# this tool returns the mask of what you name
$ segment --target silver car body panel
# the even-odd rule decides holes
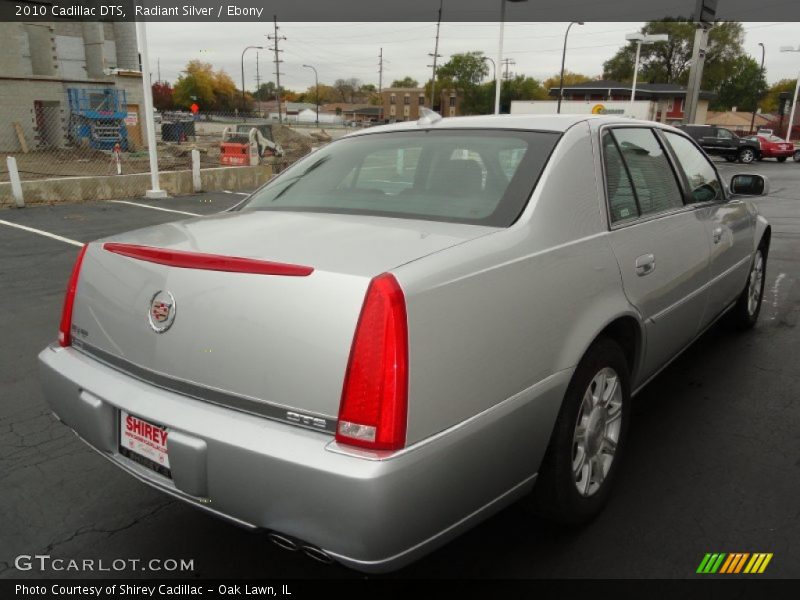
[[[617,227],[609,225],[599,134],[602,127],[630,125],[632,120],[581,116],[448,118],[427,127],[532,129],[563,133],[520,217],[508,228],[350,215],[240,211],[145,229],[106,240],[307,265],[316,269],[309,277],[276,277],[170,268],[113,254],[94,243],[88,249],[78,287],[73,322],[79,331],[74,348],[47,348],[39,355],[44,392],[56,414],[92,447],[148,484],[242,525],[273,530],[309,542],[350,566],[369,571],[386,571],[405,565],[527,493],[533,484],[574,369],[591,343],[619,318],[634,324],[639,334],[632,362],[632,387],[636,390],[681,351],[744,289],[749,259],[768,226],[747,200],[696,206]],[[409,349],[408,442],[403,450],[374,452],[335,443],[332,435],[355,326],[370,278],[387,271],[396,276],[407,302]],[[169,427],[172,481],[132,462],[119,454],[119,410]],[[178,315],[168,333],[156,334],[147,324],[148,302],[162,288],[174,294]],[[657,268],[645,278],[635,276],[636,258],[657,253]],[[357,132],[354,136],[419,128],[415,122]],[[323,428],[283,415],[284,411],[326,421]],[[710,237],[718,227],[727,227],[715,249]]]

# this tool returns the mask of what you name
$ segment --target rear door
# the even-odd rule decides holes
[[[724,155],[735,156],[738,150],[737,138],[735,137],[733,133],[726,129],[722,128],[715,128],[716,130],[717,146]]]
[[[664,130],[663,135],[675,156],[687,195],[687,203],[694,208],[697,218],[704,224],[710,247],[710,281],[708,306],[703,320],[705,325],[719,315],[744,289],[752,256],[755,221],[744,201],[735,198],[727,199],[716,169],[691,140],[682,135]]]
[[[714,154],[721,152],[720,143],[717,134],[717,129],[714,127],[706,127],[702,128],[698,128],[699,137],[697,138],[701,146],[708,152]]]
[[[698,332],[707,300],[706,284],[709,272],[709,248],[704,223],[685,205],[683,193],[662,142],[651,128],[621,126],[603,129],[602,140],[612,247],[618,261],[625,293],[630,301],[639,311],[646,325],[646,353],[638,384],[654,373],[687,344]]]

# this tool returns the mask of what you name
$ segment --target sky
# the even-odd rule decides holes
[[[378,54],[382,46],[384,61],[384,87],[408,75],[422,83],[430,78],[436,23],[338,23],[279,23],[279,34],[288,38],[281,41],[281,85],[300,92],[314,84],[314,73],[303,64],[313,65],[318,70],[320,83],[332,84],[335,79],[355,77],[366,83],[378,84]],[[226,71],[241,87],[241,55],[246,45],[264,46],[264,50],[248,50],[245,55],[245,89],[255,90],[257,53],[261,82],[274,81],[274,54],[266,49],[272,44],[265,36],[272,33],[272,23],[148,23],[148,36],[151,67],[155,81],[159,62],[162,80],[174,81],[189,60],[200,59]],[[506,23],[503,56],[516,61],[510,71],[542,80],[559,72],[564,32],[568,23]],[[644,23],[593,22],[571,27],[565,69],[591,76],[601,76],[603,63],[625,43],[625,34],[637,31]],[[800,23],[744,22],[746,36],[744,50],[757,60],[761,60],[760,41],[765,45],[765,69],[768,82],[796,77],[800,67],[800,52],[780,52],[780,46],[800,47]],[[441,25],[439,51],[443,63],[454,53],[478,50],[497,60],[499,23],[445,23]]]

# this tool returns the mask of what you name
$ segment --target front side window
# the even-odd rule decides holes
[[[692,200],[697,203],[715,201],[724,199],[724,193],[716,172],[714,168],[705,156],[696,148],[694,144],[682,136],[665,131],[664,135],[676,155],[680,167],[687,179],[691,193]]]
[[[500,227],[510,226],[521,213],[560,135],[553,132],[475,130],[430,130],[368,134],[340,140],[320,149],[297,162],[278,177],[255,193],[240,209],[354,214],[468,223]]]
[[[718,138],[731,140],[735,136],[729,130],[725,129],[718,129],[717,132],[717,136]]]
[[[638,210],[642,216],[673,210],[683,207],[682,194],[675,175],[664,151],[654,132],[648,128],[616,128],[611,131],[624,162],[638,202]]]

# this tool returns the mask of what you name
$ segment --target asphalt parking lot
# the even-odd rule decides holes
[[[514,505],[428,557],[395,575],[402,577],[503,577],[658,578],[691,577],[706,552],[774,552],[774,557],[763,577],[800,577],[800,375],[798,318],[800,311],[800,164],[767,161],[747,167],[717,163],[726,178],[736,172],[760,172],[771,178],[772,194],[756,201],[773,228],[763,309],[756,330],[740,335],[717,325],[655,380],[637,397],[627,454],[621,466],[613,499],[601,516],[585,528],[566,529],[536,519]],[[289,578],[361,577],[343,568],[316,563],[304,556],[275,548],[263,535],[243,531],[163,495],[129,477],[82,444],[67,428],[53,419],[38,388],[36,354],[56,337],[64,289],[80,243],[131,229],[226,209],[243,198],[233,193],[214,193],[159,201],[107,202],[0,211],[0,554],[0,578],[25,577],[92,576],[88,573],[21,571],[13,567],[16,555],[46,554],[65,559],[169,558],[194,560],[190,573],[166,573],[171,576]],[[158,576],[157,572],[94,573],[95,576]]]

